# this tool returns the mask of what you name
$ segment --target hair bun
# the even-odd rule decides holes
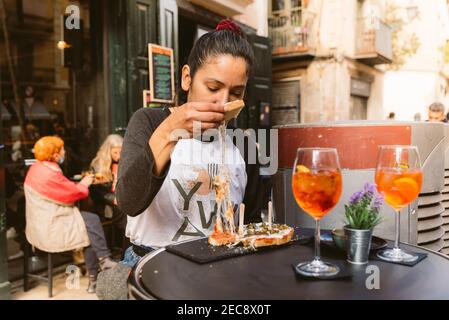
[[[225,19],[220,21],[215,30],[216,31],[225,30],[229,30],[236,33],[237,34],[242,37],[243,37],[243,34],[239,26],[230,20],[229,19]]]

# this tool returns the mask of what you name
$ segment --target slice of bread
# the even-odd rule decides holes
[[[225,113],[225,121],[229,121],[232,119],[237,117],[242,109],[243,109],[245,105],[243,100],[236,100],[226,103],[225,106],[226,106],[228,110]]]
[[[236,235],[229,233],[223,233],[215,232],[210,235],[208,239],[208,243],[213,246],[220,246],[229,244],[233,244],[236,240]]]
[[[282,235],[276,236],[267,236],[263,235],[249,236],[243,239],[242,242],[245,247],[250,246],[256,248],[269,246],[282,245],[287,243],[291,241],[294,234],[294,229],[290,228],[287,233],[283,232]]]
[[[238,236],[229,232],[218,231],[216,227],[215,230],[209,237],[208,241],[210,245],[217,246],[227,245],[230,244],[235,245],[241,243],[245,247],[249,247],[256,248],[270,246],[277,246],[285,244],[290,242],[294,235],[294,228],[284,225],[278,225],[276,224],[272,226],[276,228],[282,227],[282,230],[278,230],[273,233],[269,234],[248,234],[245,230],[244,235]],[[261,223],[257,224],[253,224],[258,228],[262,227],[266,229],[266,225]],[[247,224],[244,228],[248,228]]]

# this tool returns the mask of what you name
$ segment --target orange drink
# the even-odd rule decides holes
[[[301,172],[297,171],[293,175],[292,187],[294,196],[299,206],[311,216],[317,219],[320,219],[328,213],[337,203],[340,197],[342,189],[342,179],[340,171],[320,171],[315,173],[309,172]]]
[[[415,261],[419,258],[415,253],[403,251],[400,247],[400,211],[418,197],[421,189],[423,177],[418,149],[416,146],[404,145],[384,145],[379,146],[375,178],[378,191],[384,194],[385,202],[391,206],[395,212],[395,240],[394,247],[381,250],[376,253],[377,257],[383,260],[393,262],[410,262]]]
[[[377,185],[378,191],[383,193],[385,197],[385,201],[394,209],[398,211],[405,207],[417,198],[421,189],[423,176],[421,170],[406,170],[408,171],[389,169],[381,169],[376,172],[375,180]]]
[[[338,154],[336,148],[298,148],[292,174],[292,191],[298,205],[309,215],[315,219],[315,256],[313,261],[307,261],[299,263],[295,268],[297,272],[305,276],[315,277],[320,276],[330,276],[338,274],[340,269],[337,265],[327,262],[321,260],[320,253],[320,219],[332,210],[339,200],[342,190],[342,177],[340,169]]]

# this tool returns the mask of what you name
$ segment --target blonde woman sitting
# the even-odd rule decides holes
[[[122,136],[114,134],[110,134],[105,140],[98,151],[96,157],[92,160],[91,165],[92,169],[100,179],[90,186],[90,195],[93,202],[93,211],[99,215],[108,218],[112,218],[114,223],[120,231],[123,236],[126,225],[126,216],[119,210],[116,202],[115,191],[117,180],[118,165],[122,148],[123,140]]]

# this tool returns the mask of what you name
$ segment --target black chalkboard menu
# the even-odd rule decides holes
[[[174,103],[174,70],[173,51],[172,49],[153,44],[149,44],[149,75],[151,102],[168,103]]]

